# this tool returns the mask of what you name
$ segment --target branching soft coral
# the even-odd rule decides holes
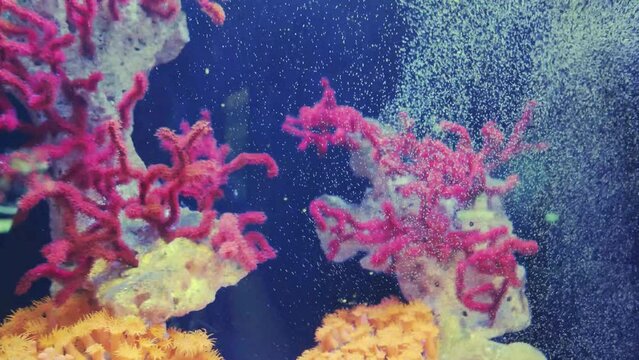
[[[361,251],[367,253],[361,263],[365,268],[395,273],[400,280],[404,296],[411,300],[422,298],[438,314],[445,312],[465,313],[472,312],[473,320],[468,322],[470,327],[494,327],[499,334],[525,325],[526,321],[505,325],[496,323],[499,315],[505,309],[504,300],[524,286],[523,271],[517,264],[516,255],[530,256],[539,250],[536,242],[519,238],[514,234],[501,205],[501,198],[517,185],[517,175],[511,175],[502,180],[491,177],[495,170],[523,152],[546,149],[545,143],[526,143],[524,134],[531,122],[535,101],[526,105],[522,117],[515,125],[510,136],[506,136],[494,122],[488,122],[481,128],[482,146],[476,151],[468,130],[462,125],[446,121],[440,123],[438,128],[442,133],[458,138],[454,145],[432,136],[419,137],[413,132],[414,122],[405,114],[400,115],[401,128],[397,129],[366,118],[354,108],[336,103],[335,93],[326,79],[322,79],[323,96],[315,105],[302,107],[297,117],[287,116],[282,129],[300,139],[299,150],[314,146],[319,154],[325,154],[329,146],[341,146],[351,151],[351,166],[356,174],[368,178],[371,185],[360,205],[352,205],[335,196],[326,195],[312,201],[309,208],[327,258],[334,261],[344,261]],[[499,219],[484,229],[468,226],[457,216],[478,203],[486,203],[486,212]],[[429,277],[430,283],[412,286],[409,293],[404,285],[418,278]],[[434,290],[440,285],[452,288],[453,292]],[[442,278],[433,279],[431,274],[445,274]]]
[[[77,186],[47,178],[31,184],[30,190],[19,202],[20,213],[25,214],[41,200],[50,199],[56,202],[63,216],[66,239],[56,239],[42,250],[48,262],[29,271],[20,282],[17,292],[24,293],[32,282],[42,277],[49,277],[64,284],[64,290],[58,294],[58,300],[62,301],[83,284],[96,259],[119,260],[131,266],[137,266],[137,259],[122,239],[122,226],[118,216],[122,212],[132,219],[141,219],[151,225],[166,242],[182,236],[195,240],[206,238],[211,233],[218,214],[212,207],[215,200],[222,196],[221,187],[227,183],[229,174],[247,165],[262,164],[266,166],[268,177],[276,176],[279,168],[267,154],[241,154],[226,164],[225,159],[231,149],[227,146],[218,146],[213,138],[208,112],[203,112],[203,118],[191,127],[186,123],[182,124],[183,135],[179,135],[166,128],[159,129],[157,133],[163,148],[171,153],[172,165],[156,164],[147,169],[137,168],[129,163],[127,150],[123,142],[120,123],[116,121],[105,122],[103,138],[104,150],[116,160],[88,164],[86,168],[72,167],[64,179],[83,182]],[[221,249],[221,256],[237,261],[251,271],[260,263],[274,257],[275,253],[260,233],[252,232],[241,235],[246,224],[261,224],[267,219],[263,213],[247,213],[238,215],[224,214],[220,220],[220,227],[211,241],[214,248]],[[193,198],[202,216],[198,225],[176,227],[181,213],[180,198]],[[125,198],[118,192],[117,187],[132,182],[138,183],[138,196]],[[79,215],[94,221],[84,230],[76,223]],[[94,190],[102,196],[92,198],[81,191],[82,186]],[[72,269],[61,266],[70,261],[76,266]],[[230,224],[225,220],[235,216],[239,220]],[[105,155],[96,157],[104,160]]]
[[[145,95],[148,81],[144,72],[135,74],[131,88],[119,100],[107,117],[94,103],[110,80],[104,81],[101,71],[95,71],[83,78],[71,78],[66,69],[71,59],[91,57],[94,51],[105,51],[92,43],[92,25],[96,18],[105,21],[102,7],[94,0],[84,2],[66,1],[66,21],[76,27],[80,43],[79,55],[72,52],[76,37],[71,34],[60,35],[57,23],[33,9],[9,0],[0,0],[0,77],[2,88],[14,98],[0,91],[0,130],[25,133],[31,140],[23,147],[0,157],[0,168],[4,180],[26,184],[26,193],[20,198],[14,224],[24,221],[31,209],[43,201],[48,201],[52,210],[52,242],[41,250],[47,262],[28,271],[19,282],[16,293],[25,293],[33,282],[41,278],[50,278],[62,286],[54,298],[60,304],[79,288],[93,288],[86,281],[89,273],[98,260],[126,267],[134,267],[138,265],[137,253],[145,249],[140,243],[150,243],[160,239],[169,242],[181,236],[199,242],[205,240],[226,259],[236,261],[247,270],[252,270],[260,263],[275,256],[275,252],[260,233],[244,231],[245,226],[262,223],[267,219],[263,213],[225,214],[219,217],[213,206],[222,195],[230,174],[248,165],[265,165],[269,177],[276,176],[279,168],[268,154],[241,154],[227,162],[229,146],[218,146],[213,137],[208,111],[192,126],[182,123],[182,135],[163,127],[157,131],[161,146],[171,154],[171,165],[157,164],[145,168],[136,158],[131,139],[133,106]],[[141,0],[135,3],[154,16],[159,16],[169,27],[179,9],[179,0]],[[180,200],[195,199],[198,214],[183,222]],[[127,1],[114,0],[107,3],[115,21],[119,19],[118,9]],[[27,109],[27,115],[18,117],[15,102]],[[139,239],[139,228],[146,226],[148,238]],[[26,172],[15,164],[29,158]],[[136,222],[137,229],[127,228],[122,224]],[[108,27],[103,36],[120,28]],[[46,171],[41,170],[40,164],[47,164]],[[220,224],[221,228],[214,231],[214,224]],[[126,5],[130,14],[134,5]],[[136,7],[138,16],[146,16]]]

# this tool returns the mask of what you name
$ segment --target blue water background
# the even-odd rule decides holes
[[[398,49],[406,30],[393,1],[350,0],[346,1],[251,1],[224,2],[229,21],[221,28],[213,27],[192,1],[186,4],[191,41],[175,61],[158,67],[151,73],[149,92],[135,109],[134,143],[146,163],[167,162],[169,157],[160,151],[153,134],[161,125],[176,128],[183,117],[193,123],[202,107],[211,109],[216,138],[231,145],[235,152],[269,152],[280,165],[280,175],[275,179],[266,179],[263,169],[257,167],[243,170],[232,177],[224,199],[217,203],[219,212],[265,211],[269,222],[259,228],[278,251],[277,259],[264,263],[236,286],[220,290],[214,303],[171,324],[187,329],[206,328],[217,340],[217,347],[227,360],[270,359],[292,359],[314,344],[313,334],[325,314],[355,303],[376,303],[390,295],[401,296],[394,277],[381,274],[372,274],[360,267],[356,260],[334,265],[324,258],[312,222],[304,210],[312,199],[326,193],[359,202],[367,184],[366,180],[354,177],[349,169],[347,152],[335,148],[322,158],[311,151],[302,154],[296,150],[297,140],[281,132],[280,128],[286,114],[296,114],[300,106],[313,104],[321,97],[319,79],[324,75],[332,80],[339,102],[357,107],[367,116],[376,116],[393,96],[399,73]],[[539,348],[551,359],[594,358],[606,347],[618,345],[629,360],[637,350],[636,333],[610,329],[615,344],[602,342],[601,338],[571,340],[577,309],[553,296],[562,279],[553,279],[552,269],[545,267],[544,246],[556,246],[547,239],[537,239],[542,245],[540,255],[524,261],[530,273],[528,285],[533,315],[532,327],[505,339],[525,341]],[[39,281],[27,296],[16,298],[11,292],[19,276],[42,260],[37,251],[49,238],[46,206],[39,206],[27,222],[17,227],[12,234],[0,236],[0,272],[3,276],[0,291],[0,315],[5,316],[10,310],[47,294],[47,281]],[[243,90],[248,92],[250,113],[244,119],[247,130],[244,136],[224,136],[232,125],[221,105],[229,95]],[[513,218],[518,233],[525,235],[537,220],[519,214]],[[584,276],[583,282],[600,283],[607,280]],[[561,229],[548,234],[559,238]],[[565,266],[578,259],[565,258]]]

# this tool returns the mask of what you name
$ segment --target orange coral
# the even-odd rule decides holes
[[[64,306],[56,306],[49,297],[34,302],[32,306],[15,310],[12,314],[7,317],[0,327],[0,338],[10,335],[19,335],[36,338],[42,336],[57,327],[67,327],[77,322],[85,315],[98,309],[97,305],[91,302],[88,297],[80,295],[73,295]]]
[[[19,310],[9,317],[0,328],[0,359],[45,360],[89,359],[94,360],[112,359],[117,360],[222,360],[219,354],[212,348],[213,343],[204,331],[182,332],[175,329],[166,330],[164,325],[147,326],[141,318],[135,316],[113,317],[104,310],[98,310],[83,296],[75,295],[61,307],[55,307],[50,299],[37,302],[31,307]]]
[[[317,346],[303,353],[297,360],[367,359],[409,360],[428,359],[437,359],[437,351],[439,331],[435,323],[431,310],[424,304],[420,302],[404,304],[395,298],[383,300],[381,304],[374,306],[361,305],[349,310],[340,310],[325,317],[322,325],[316,332]]]
[[[226,16],[224,9],[220,4],[214,1],[208,0],[198,0],[202,11],[207,14],[215,25],[220,26],[224,24]]]

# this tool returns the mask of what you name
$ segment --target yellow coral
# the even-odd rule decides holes
[[[376,306],[369,306],[361,305],[349,310],[340,310],[325,317],[322,325],[316,332],[317,346],[303,353],[297,360],[368,359],[393,360],[410,360],[437,359],[439,331],[434,321],[431,311],[427,306],[420,302],[404,304],[396,299],[388,299]]]
[[[37,354],[35,347],[35,342],[26,336],[24,335],[8,335],[0,338],[0,359],[35,359]]]
[[[201,330],[190,332],[181,332],[171,329],[169,333],[172,340],[172,346],[179,355],[190,357],[208,350],[206,349],[211,349],[212,343],[205,331]]]
[[[135,345],[127,343],[124,343],[116,349],[114,353],[115,357],[124,360],[144,360],[145,356],[143,350],[139,348]]]
[[[82,359],[101,360],[105,359],[122,360],[222,360],[219,354],[212,348],[213,344],[209,337],[204,331],[182,332],[176,329],[167,330],[161,325],[148,326],[137,316],[114,317],[105,310],[98,311],[84,296],[75,295],[61,307],[55,307],[50,299],[34,303],[31,307],[15,311],[0,327],[0,360],[55,360]]]

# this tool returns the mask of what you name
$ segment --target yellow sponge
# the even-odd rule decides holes
[[[139,263],[137,267],[118,272],[108,266],[103,262],[97,262],[89,277],[96,288],[96,296],[100,304],[116,316],[133,315],[139,316],[149,323],[163,323],[170,318],[184,315],[190,312],[202,309],[214,300],[216,292],[222,287],[234,285],[249,273],[237,263],[231,260],[224,259],[214,252],[208,244],[197,243],[186,238],[178,238],[169,243],[159,239],[151,250],[138,255]]]

